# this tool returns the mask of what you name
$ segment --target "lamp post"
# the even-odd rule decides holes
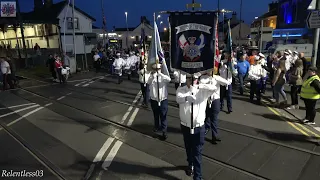
[[[129,13],[125,12],[126,22],[127,35],[126,36],[126,46],[128,49],[128,37],[129,33],[128,24],[127,18],[128,20],[128,14]]]

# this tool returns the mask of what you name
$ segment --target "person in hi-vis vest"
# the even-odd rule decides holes
[[[320,98],[320,79],[318,75],[316,74],[317,70],[317,68],[315,67],[310,67],[307,74],[308,76],[308,78],[303,82],[300,96],[304,101],[306,109],[306,116],[303,122],[310,125],[314,125],[315,123],[316,109],[316,103]]]

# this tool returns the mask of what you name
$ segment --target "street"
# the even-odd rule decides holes
[[[142,99],[138,78],[134,78],[130,81],[123,77],[124,81],[120,84],[111,75],[99,74],[93,74],[73,80],[72,78],[67,84],[53,84],[49,81],[28,79],[21,80],[21,88],[0,93],[0,140],[3,144],[0,149],[0,162],[1,178],[8,179],[20,179],[12,174],[4,173],[8,171],[19,172],[24,170],[28,172],[40,172],[36,176],[42,179],[93,179],[98,180],[115,179],[192,179],[185,174],[184,169],[187,164],[182,135],[180,131],[179,109],[175,100],[175,93],[174,84],[170,83],[168,89],[169,94],[168,127],[168,137],[167,141],[161,141],[153,131],[153,116],[151,108],[141,107]],[[210,143],[211,133],[208,133],[203,152],[203,179],[208,180],[227,180],[231,179],[244,180],[268,179],[277,180],[320,180],[320,149],[319,142],[320,132],[315,128],[301,124],[294,116],[285,111],[270,107],[266,99],[262,106],[250,103],[248,95],[240,96],[234,87],[233,100],[233,113],[229,114],[223,111],[219,113],[219,131],[222,141],[216,145]]]

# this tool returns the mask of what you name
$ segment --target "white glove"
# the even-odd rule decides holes
[[[194,95],[189,95],[191,96],[187,96],[187,101],[192,103],[195,102],[196,98]]]

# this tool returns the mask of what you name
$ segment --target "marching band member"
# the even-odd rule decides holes
[[[139,80],[143,97],[144,98],[143,100],[143,104],[141,105],[148,107],[149,97],[149,84],[147,84],[147,82],[150,76],[150,72],[147,71],[147,64],[144,62],[140,62],[139,71]]]
[[[210,97],[209,97],[206,109],[205,130],[206,128],[205,134],[209,133],[210,128],[212,131],[212,144],[217,144],[217,141],[221,141],[219,137],[218,136],[218,131],[217,127],[218,121],[218,117],[220,110],[220,86],[227,86],[231,84],[230,82],[223,78],[217,75],[212,76],[212,72],[210,73],[209,73],[205,76],[201,76],[200,83],[203,84],[209,84],[213,85],[217,88],[216,89]]]
[[[152,66],[153,70],[147,82],[149,84],[150,92],[150,101],[154,116],[154,132],[162,131],[162,139],[165,140],[167,139],[167,119],[166,119],[168,108],[168,99],[167,101],[168,94],[167,87],[171,80],[172,79],[168,76],[161,73],[161,64],[153,64]],[[157,101],[160,101],[160,105],[159,107],[159,102]]]
[[[248,78],[250,79],[250,101],[253,101],[254,95],[255,94],[256,94],[257,102],[259,105],[261,102],[261,88],[260,83],[263,78],[266,77],[266,70],[262,67],[261,62],[261,58],[257,57],[255,60],[255,64],[250,66]]]
[[[228,62],[231,57],[230,58],[230,53],[226,52],[224,54],[225,57],[224,60],[221,60],[219,71],[220,76],[230,82],[230,85],[226,86],[221,86],[220,89],[220,110],[223,110],[224,104],[224,99],[226,96],[227,100],[227,104],[228,112],[226,113],[230,114],[232,111],[232,73],[229,69],[229,64]]]
[[[204,124],[205,118],[205,109],[207,100],[216,88],[214,85],[208,84],[197,84],[198,82],[199,75],[194,75],[194,82],[192,82],[191,76],[187,76],[187,85],[179,87],[176,92],[176,100],[179,105],[180,116],[181,124],[181,130],[183,135],[184,141],[187,157],[188,164],[188,168],[186,171],[187,175],[191,176],[194,173],[193,180],[201,180],[202,178],[201,166],[202,162],[202,151],[204,143],[205,137],[205,128]],[[193,102],[193,127],[191,127],[191,105]],[[194,129],[194,134],[191,133],[190,129]]]
[[[265,55],[261,53],[258,54],[260,61],[260,63],[263,69],[266,69],[267,67],[267,62],[265,58]],[[262,93],[264,94],[266,90],[267,82],[267,73],[266,76],[263,77],[260,82],[262,87],[261,88],[261,93]]]
[[[121,55],[122,54],[118,53],[117,52],[116,57],[113,63],[113,66],[117,75],[118,75],[118,84],[122,83],[121,82],[122,71],[122,67],[125,65],[125,61],[120,57]]]
[[[174,75],[175,87],[176,91],[179,86],[184,86],[186,82],[186,74],[185,74],[180,71],[175,70],[173,74]]]

